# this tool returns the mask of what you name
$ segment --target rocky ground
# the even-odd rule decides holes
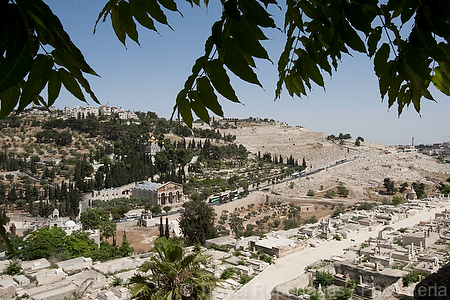
[[[236,143],[244,145],[253,154],[269,152],[274,155],[286,157],[292,156],[300,162],[305,158],[309,171],[327,167],[336,162],[337,160],[359,158],[352,161],[326,170],[306,178],[300,178],[294,181],[294,188],[288,183],[275,185],[272,190],[277,193],[290,197],[304,197],[309,190],[320,191],[335,187],[341,182],[350,190],[349,198],[356,201],[367,200],[380,200],[375,193],[382,185],[384,178],[389,178],[397,182],[423,182],[431,187],[441,181],[445,181],[450,175],[450,165],[440,163],[433,157],[415,152],[399,152],[395,147],[367,142],[362,142],[360,147],[354,147],[354,140],[347,140],[344,145],[327,140],[325,133],[310,132],[306,129],[301,127],[291,127],[284,125],[259,125],[255,123],[242,125],[238,124],[238,129],[220,129],[226,134],[236,135]]]

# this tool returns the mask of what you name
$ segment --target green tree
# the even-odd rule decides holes
[[[168,219],[166,216],[166,222],[164,236],[167,239],[169,239],[170,234],[169,225]]]
[[[386,190],[386,194],[392,195],[398,190],[395,187],[395,182],[393,181],[389,178],[385,178],[384,181],[383,185]]]
[[[164,206],[163,209],[166,213],[167,214],[171,209],[171,207],[169,206]]]
[[[126,257],[131,255],[132,254],[134,250],[131,246],[127,239],[125,231],[124,232],[122,240],[122,243],[118,250],[119,250],[122,256],[122,257]]]
[[[159,235],[160,239],[162,237],[164,237],[164,230],[163,219],[161,215],[160,218],[159,231]]]
[[[97,209],[88,209],[80,214],[80,220],[83,225],[83,229],[92,229],[90,230],[98,229],[101,231],[102,237],[107,238],[112,237],[114,239],[116,232],[116,223],[112,220],[111,220],[108,212],[101,211]]]
[[[349,194],[349,190],[343,186],[341,183],[338,187],[338,194],[343,197],[347,197]]]
[[[80,230],[72,232],[72,234],[65,237],[64,243],[64,247],[68,253],[70,258],[82,257],[90,257],[92,254],[98,247],[94,240],[90,239],[88,233]]]
[[[231,231],[235,234],[235,236],[237,239],[244,235],[244,228],[243,223],[244,219],[240,218],[238,214],[234,214],[234,213],[230,215],[230,218],[229,223]]]
[[[445,184],[442,182],[440,182],[440,183],[437,187],[444,196],[448,197],[448,196],[450,193],[450,185]]]
[[[203,269],[202,264],[205,264],[208,257],[199,253],[186,254],[181,241],[175,238],[160,238],[155,243],[154,251],[158,254],[151,257],[140,269],[141,273],[135,274],[130,280],[132,295],[134,299],[141,300],[166,299],[211,299],[211,295],[212,291],[216,285],[216,280],[213,275],[207,274]],[[151,271],[151,275],[145,275],[149,270]]]
[[[431,83],[442,93],[450,95],[450,72],[448,68],[450,53],[448,46],[450,27],[449,21],[450,7],[446,0],[426,1],[374,1],[369,3],[354,1],[300,1],[286,1],[284,23],[286,43],[278,61],[278,82],[274,97],[279,98],[284,87],[291,96],[304,96],[312,87],[312,82],[324,88],[323,72],[331,75],[338,67],[342,55],[360,52],[373,59],[375,74],[378,78],[381,98],[387,97],[389,107],[397,103],[399,115],[405,106],[414,105],[415,110],[420,111],[421,98],[434,100],[429,88]],[[71,41],[58,18],[42,0],[25,1],[1,1],[0,18],[4,21],[1,39],[6,42],[0,46],[2,55],[1,64],[0,98],[2,102],[0,118],[6,117],[14,108],[19,112],[34,102],[47,107],[53,104],[59,93],[62,85],[79,100],[86,101],[80,84],[96,103],[99,102],[84,75],[88,74],[97,75],[85,60],[81,52]],[[227,70],[246,82],[262,86],[255,72],[255,58],[270,60],[269,54],[259,41],[268,39],[262,29],[267,28],[277,29],[274,19],[268,10],[273,6],[280,5],[275,1],[223,1],[223,13],[212,26],[211,35],[206,41],[204,55],[197,59],[183,88],[178,95],[174,109],[181,116],[188,126],[192,126],[192,111],[204,121],[209,123],[209,114],[206,108],[223,117],[223,110],[217,99],[217,93],[234,103],[239,101],[228,77]],[[125,46],[127,37],[139,44],[137,23],[155,32],[154,20],[168,26],[165,10],[178,11],[176,3],[172,1],[161,3],[154,1],[108,1],[99,15],[96,24],[110,18],[115,34]],[[48,95],[45,100],[40,94],[46,86]],[[200,2],[189,0],[190,5],[202,6]]]
[[[191,201],[183,204],[185,211],[181,214],[180,219],[179,225],[184,236],[186,245],[192,245],[198,243],[204,245],[206,239],[210,239],[216,237],[216,231],[214,225],[215,212],[213,208],[209,206],[203,201]]]
[[[25,240],[19,252],[19,256],[26,260],[33,260],[43,258],[48,258],[53,255],[58,254],[65,256],[68,256],[65,247],[65,241],[66,233],[60,228],[52,227],[54,228],[44,227],[40,229],[32,232]]]

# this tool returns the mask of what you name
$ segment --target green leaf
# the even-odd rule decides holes
[[[241,16],[240,12],[238,9],[236,0],[228,0],[223,3],[223,8],[225,13],[229,16],[231,20],[239,20]]]
[[[20,96],[20,90],[17,85],[1,93],[0,94],[1,107],[0,112],[0,119],[4,118],[12,112],[14,108],[17,104]]]
[[[370,34],[367,42],[368,48],[369,54],[368,52],[369,57],[371,57],[375,54],[379,40],[381,39],[382,28],[379,26],[377,26]]]
[[[69,36],[65,31],[59,19],[42,0],[29,1],[28,12],[29,16],[41,27],[45,32],[41,32],[36,28],[38,35],[48,34],[50,38],[48,41],[50,45],[57,49],[66,51],[68,53],[78,62],[73,65],[80,65],[79,67],[82,71],[93,75],[97,75],[95,71],[87,64],[81,52],[72,42]]]
[[[61,81],[67,90],[73,95],[77,98],[85,102],[86,102],[85,98],[82,92],[78,83],[75,79],[73,75],[66,70],[62,68],[61,67],[58,71],[59,77]]]
[[[31,48],[30,42],[27,42],[16,56],[0,63],[0,93],[1,93],[9,89],[21,81],[26,75],[30,70],[33,64],[33,54]]]
[[[202,120],[208,124],[209,124],[210,120],[210,118],[205,106],[202,102],[199,94],[198,91],[192,91],[188,93],[189,97],[189,99],[191,99],[190,105],[193,110],[198,117]]]
[[[55,50],[51,52],[54,58],[55,58],[55,62],[60,65],[65,67],[76,79],[82,85],[85,90],[91,97],[96,103],[100,103],[94,93],[90,87],[89,83],[83,76],[82,72],[77,67],[72,64],[70,58],[69,60],[65,54],[57,50]]]
[[[138,22],[143,26],[147,28],[156,32],[158,32],[157,31],[154,25],[153,19],[151,19],[145,10],[141,0],[130,0],[130,8],[131,12]]]
[[[212,87],[208,79],[208,78],[203,76],[197,79],[197,84],[198,90],[202,103],[217,115],[223,117],[223,113],[222,108],[217,100],[217,96],[216,96]]]
[[[440,91],[448,96],[450,96],[450,81],[449,74],[445,72],[444,72],[440,66],[439,66],[434,69],[434,74],[432,77],[432,81],[436,88]]]
[[[386,70],[379,77],[379,88],[382,99],[387,92],[389,88],[392,84],[393,79],[394,81],[395,76],[391,70],[395,69],[395,68],[397,64],[396,62],[389,62],[386,66]]]
[[[431,62],[428,57],[423,51],[422,49],[415,47],[409,44],[403,49],[402,53],[409,67],[423,79],[430,80],[431,76],[431,70],[429,66]]]
[[[171,10],[172,11],[178,11],[177,8],[177,7],[176,3],[172,0],[159,0],[157,1],[167,9]]]
[[[353,2],[348,5],[348,7],[347,16],[352,25],[352,26],[368,35],[371,30],[371,24],[374,18],[375,14],[371,14],[364,12],[360,5]]]
[[[401,13],[401,20],[403,24],[409,21],[416,11],[415,10],[416,7],[407,6],[405,5],[402,10]],[[405,2],[405,3],[410,5],[412,3],[416,1],[407,1],[409,2]]]
[[[155,0],[147,0],[143,2],[145,8],[150,15],[156,20],[160,23],[165,25],[169,25],[167,21],[167,19],[164,13],[161,9],[157,1]]]
[[[122,43],[125,47],[126,46],[125,42],[126,34],[121,24],[120,19],[118,6],[114,6],[111,13],[111,20],[114,31],[117,37]]]
[[[237,97],[233,88],[230,83],[230,80],[223,66],[223,63],[216,59],[207,63],[206,68],[206,72],[214,87],[221,95],[230,100],[234,102],[240,102]]]
[[[188,93],[188,90],[186,89],[182,89],[178,94],[176,100],[176,104],[174,105],[172,114],[170,119],[171,119],[175,116],[174,115],[178,108],[186,98]]]
[[[234,21],[230,20],[230,31],[236,43],[242,50],[255,57],[266,59],[270,60],[267,52],[263,46],[259,42],[252,29],[245,20]]]
[[[275,28],[276,26],[274,21],[269,13],[255,0],[241,0],[240,3],[241,9],[244,13],[243,15],[245,18],[247,20],[263,27],[270,27]]]
[[[212,29],[212,33],[211,38],[218,49],[220,50],[224,48],[224,42],[222,34],[222,30],[223,22],[221,19],[221,21],[217,21],[213,24]]]
[[[178,110],[182,118],[188,127],[192,128],[192,123],[193,119],[191,109],[190,104],[188,99],[184,99],[178,107]]]
[[[49,106],[53,105],[56,99],[59,95],[61,87],[61,81],[59,77],[58,72],[54,70],[51,70],[48,82],[47,91],[48,89],[48,101],[47,105]]]
[[[235,74],[240,78],[245,81],[256,84],[262,87],[257,77],[257,76],[249,66],[248,62],[242,51],[231,38],[226,39],[224,44],[225,52],[223,59],[226,66]]]
[[[388,89],[388,107],[392,107],[392,106],[395,102],[401,85],[403,81],[403,80],[400,76],[396,76],[394,79],[389,82],[390,83],[390,87]]]
[[[53,59],[48,55],[38,54],[34,61],[26,82],[23,86],[23,90],[19,101],[19,105],[16,112],[20,112],[26,107],[33,101],[34,101],[41,91],[46,85],[50,75],[53,65]]]
[[[109,0],[105,5],[102,10],[99,14],[95,23],[93,32],[95,35],[96,29],[96,28],[100,20],[102,19],[102,22],[105,22],[108,15],[112,13],[112,11],[116,5],[116,3],[120,0]]]
[[[206,61],[206,57],[204,56],[198,58],[192,68],[192,73],[188,78],[185,83],[184,88],[185,91],[191,90],[196,78],[197,78],[199,73],[202,69],[204,66]]]
[[[14,256],[16,255],[16,253],[6,233],[4,226],[0,224],[0,235],[1,237],[5,243],[9,252]]]
[[[306,91],[301,79],[299,75],[297,74],[288,74],[290,75],[286,76],[285,81],[286,87],[291,96],[296,95],[299,97],[302,97],[302,94],[306,96]]]
[[[296,65],[297,72],[298,72],[303,75],[303,78],[311,78],[315,83],[324,88],[324,83],[323,78],[315,62],[312,60],[307,52],[303,52],[303,53],[299,58]]]
[[[130,6],[128,2],[122,1],[121,1],[118,6],[119,16],[120,25],[121,25],[123,29],[121,30],[125,31],[128,36],[139,45],[138,34],[137,30],[136,29],[136,25],[133,20],[132,17],[130,10]]]
[[[364,43],[358,34],[348,23],[344,23],[344,30],[343,30],[339,32],[342,39],[349,47],[356,51],[364,53],[366,52],[365,44]]]
[[[387,63],[389,57],[390,49],[388,44],[387,43],[383,43],[383,44],[378,50],[375,55],[374,62],[374,69],[378,77],[386,71]]]

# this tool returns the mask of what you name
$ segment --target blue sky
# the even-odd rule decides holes
[[[421,116],[411,107],[398,117],[396,105],[389,111],[386,103],[380,100],[377,79],[374,75],[372,61],[364,55],[345,56],[333,78],[325,74],[326,91],[316,85],[306,98],[292,98],[284,91],[280,99],[274,101],[277,76],[276,63],[284,45],[283,33],[271,29],[265,33],[271,40],[263,42],[275,64],[261,60],[256,61],[258,77],[264,88],[242,82],[230,76],[238,97],[243,104],[232,103],[224,99],[220,100],[226,117],[252,117],[271,118],[295,126],[300,125],[311,131],[324,132],[328,134],[350,133],[352,137],[363,136],[366,141],[382,143],[387,145],[410,144],[413,136],[416,144],[450,141],[450,118],[446,117],[450,109],[450,99],[437,92],[433,93],[438,103],[423,99]],[[138,26],[141,47],[128,39],[126,49],[116,37],[109,21],[99,24],[97,31],[93,36],[93,27],[98,15],[106,1],[82,0],[78,1],[44,0],[60,19],[75,45],[82,51],[86,60],[101,77],[86,76],[101,103],[134,111],[154,111],[161,117],[170,118],[177,94],[190,74],[194,60],[203,54],[205,40],[210,34],[211,24],[220,18],[221,7],[213,0],[208,8],[192,7],[185,1],[176,2],[184,17],[177,13],[167,12],[168,20],[174,31],[163,25],[156,24],[159,34]],[[54,105],[59,108],[72,107],[83,104],[64,90]],[[282,17],[282,12],[273,6],[272,11]],[[280,17],[277,26],[283,26]],[[89,100],[90,105],[97,106],[93,101]]]

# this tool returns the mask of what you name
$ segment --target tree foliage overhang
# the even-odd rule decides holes
[[[292,97],[306,95],[314,83],[324,88],[323,74],[336,72],[343,54],[350,54],[355,51],[363,53],[373,60],[375,74],[378,78],[381,98],[386,100],[390,109],[397,102],[399,115],[405,107],[412,104],[418,113],[422,98],[434,100],[430,90],[430,82],[444,95],[450,95],[450,2],[446,0],[286,0],[284,24],[282,29],[286,37],[285,47],[278,60],[278,80],[274,99],[279,98],[284,87]],[[58,95],[62,85],[79,100],[87,101],[81,87],[95,102],[99,102],[84,75],[88,74],[97,75],[84,59],[82,53],[71,41],[58,18],[42,0],[1,0],[0,5],[0,95],[1,104],[0,119],[14,110],[18,113],[32,103],[48,107],[53,104]],[[205,43],[205,53],[196,60],[182,90],[178,93],[172,116],[180,117],[191,127],[194,113],[205,122],[209,122],[211,112],[220,116],[224,114],[218,99],[219,94],[231,102],[240,102],[230,82],[230,71],[245,82],[262,86],[255,71],[256,67],[255,58],[270,60],[267,50],[260,42],[268,39],[265,34],[266,29],[280,30],[268,10],[269,6],[282,7],[274,0],[221,0],[223,8],[221,18],[212,25],[211,32]],[[155,23],[169,26],[166,12],[179,12],[175,0],[110,0],[99,14],[94,30],[98,23],[109,19],[119,40],[125,45],[127,37],[139,44],[137,24],[156,32]],[[209,0],[186,0],[193,6],[208,6]],[[45,98],[41,94],[46,85],[48,93]]]

